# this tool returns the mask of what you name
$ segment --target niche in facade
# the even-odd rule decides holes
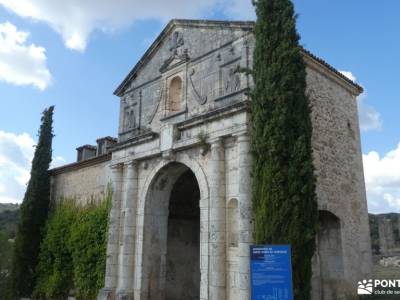
[[[182,81],[180,77],[176,76],[170,81],[169,88],[168,101],[167,106],[167,110],[171,113],[180,111],[182,108]]]
[[[125,130],[129,130],[133,129],[137,127],[136,115],[135,111],[135,107],[126,107],[124,113],[124,126]]]
[[[228,207],[227,215],[228,215],[227,219],[228,223],[228,246],[231,247],[238,247],[238,235],[239,223],[238,225],[239,219],[238,200],[233,198],[229,200]]]

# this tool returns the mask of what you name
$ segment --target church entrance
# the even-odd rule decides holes
[[[200,293],[200,210],[199,206],[200,194],[199,185],[193,172],[186,166],[180,163],[171,163],[161,169],[153,179],[146,197],[144,227],[143,256],[143,278],[142,291],[143,299],[159,300],[198,300]]]
[[[200,215],[199,204],[200,194],[196,179],[192,171],[188,170],[179,177],[174,186],[170,197],[168,223],[167,251],[166,272],[166,300],[176,300],[199,299],[199,288],[200,278],[199,263]]]

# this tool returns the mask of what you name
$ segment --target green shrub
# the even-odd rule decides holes
[[[91,204],[85,207],[80,207],[72,200],[63,200],[54,210],[48,222],[44,239],[41,245],[39,264],[36,271],[38,279],[34,294],[34,299],[65,299],[71,289],[75,289],[75,298],[84,300],[96,299],[97,293],[104,281],[107,237],[108,217],[111,201],[111,193],[109,189],[106,195],[99,204]]]
[[[106,257],[107,233],[107,223],[110,200],[103,202],[99,207],[90,207],[82,210],[77,221],[72,226],[69,247],[72,255],[74,279],[77,299],[95,299],[98,291],[102,286],[104,282],[105,265]]]

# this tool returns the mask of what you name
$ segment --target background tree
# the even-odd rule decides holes
[[[35,285],[35,271],[38,261],[38,256],[43,233],[43,229],[47,219],[50,196],[50,177],[48,171],[52,157],[52,145],[53,133],[52,128],[54,107],[52,106],[43,112],[39,134],[39,139],[35,150],[34,157],[32,162],[31,175],[23,201],[20,210],[20,219],[18,225],[13,257],[11,278],[10,286],[13,297],[30,297]]]
[[[309,299],[311,287],[311,261],[315,248],[315,239],[318,217],[311,143],[312,128],[310,114],[310,105],[306,92],[306,72],[296,27],[296,18],[291,0],[259,0],[254,2],[257,16],[255,31],[256,42],[254,54],[253,74],[255,85],[252,95],[252,129],[253,181],[252,191],[255,220],[255,235],[257,243],[280,244],[290,244],[292,248],[293,276],[295,299]]]

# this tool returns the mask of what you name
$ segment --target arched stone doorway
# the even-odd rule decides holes
[[[319,227],[317,235],[316,244],[317,248],[313,258],[313,287],[312,291],[313,295],[312,299],[331,300],[338,299],[342,299],[346,296],[343,293],[347,287],[344,281],[344,269],[342,243],[342,233],[340,219],[330,211],[324,210],[319,210]]]
[[[200,291],[200,210],[199,206],[200,194],[199,184],[193,172],[185,164],[173,162],[160,169],[154,177],[147,191],[144,215],[144,234],[143,273],[142,294],[144,299],[156,300],[160,299],[167,300],[199,299]]]

